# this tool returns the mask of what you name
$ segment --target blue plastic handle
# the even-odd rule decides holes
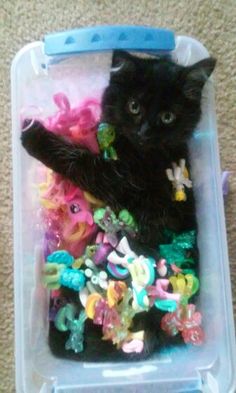
[[[171,30],[153,28],[141,26],[118,26],[99,26],[88,28],[83,28],[46,35],[44,40],[45,44],[45,53],[50,56],[55,55],[71,54],[87,52],[102,51],[117,49],[134,50],[152,52],[172,51],[175,47],[175,41],[174,34]]]

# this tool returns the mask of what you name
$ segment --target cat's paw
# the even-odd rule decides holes
[[[26,119],[23,123],[22,128],[21,139],[22,145],[30,155],[37,157],[37,153],[41,150],[47,147],[47,141],[48,137],[50,134],[44,127],[41,123],[37,121],[33,121],[30,119]]]
[[[40,122],[32,120],[33,119],[25,119],[23,122],[21,131],[22,131],[21,137],[22,145],[26,148],[28,144],[34,136],[35,137],[42,129],[44,130],[43,126]]]
[[[29,129],[35,122],[35,120],[33,119],[27,118],[23,120],[23,125],[22,123],[21,131],[23,132]]]

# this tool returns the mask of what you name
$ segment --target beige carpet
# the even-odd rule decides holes
[[[14,382],[14,353],[13,344],[14,340],[13,319],[13,293],[12,236],[12,218],[11,157],[10,136],[11,132],[10,97],[10,79],[9,74],[11,61],[17,51],[24,45],[35,40],[42,39],[45,33],[87,25],[102,24],[142,24],[172,28],[178,33],[194,36],[204,43],[209,50],[218,60],[217,70],[215,74],[217,93],[217,106],[219,137],[222,167],[232,171],[231,182],[231,191],[227,202],[226,213],[231,273],[235,305],[236,306],[236,135],[236,6],[236,0],[124,0],[105,1],[101,0],[6,0],[0,0],[0,109],[0,226],[0,393],[10,393],[15,391]]]

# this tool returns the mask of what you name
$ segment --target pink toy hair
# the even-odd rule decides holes
[[[101,113],[100,102],[93,98],[87,99],[83,102],[78,107],[72,108],[71,107],[68,99],[64,93],[56,93],[53,98],[55,103],[59,109],[57,113],[44,121],[44,124],[47,129],[51,131],[64,136],[75,142],[79,142],[81,146],[86,147],[94,153],[99,154],[99,148],[96,136],[97,129],[96,128],[100,118]]]

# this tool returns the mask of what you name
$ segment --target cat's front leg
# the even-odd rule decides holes
[[[119,162],[106,161],[99,155],[94,155],[89,151],[75,144],[69,142],[51,132],[47,131],[40,122],[35,122],[28,130],[22,132],[21,140],[23,146],[29,154],[40,161],[45,165],[73,182],[85,190],[93,194],[111,205],[116,205],[123,188],[122,186],[125,181]]]

